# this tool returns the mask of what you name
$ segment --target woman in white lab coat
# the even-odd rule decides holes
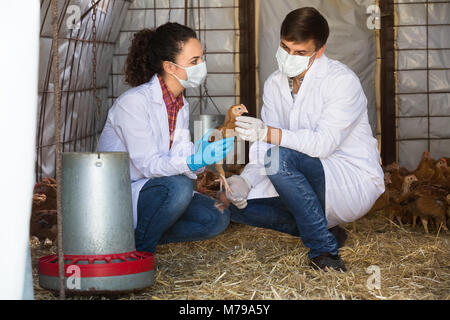
[[[264,87],[264,104],[261,111],[261,120],[248,117],[237,118],[237,132],[242,139],[254,142],[250,151],[250,162],[240,176],[232,176],[228,181],[234,193],[227,196],[232,202],[230,208],[232,221],[273,229],[299,236],[308,248],[312,266],[322,268],[328,267],[340,270],[346,270],[344,263],[338,255],[338,249],[346,239],[345,231],[338,224],[353,221],[366,214],[385,189],[383,172],[381,168],[377,140],[373,137],[367,114],[367,100],[358,78],[348,67],[337,61],[327,58],[324,53],[329,31],[327,20],[315,8],[300,8],[288,14],[281,27],[281,41],[276,56],[279,67],[267,80]]]
[[[189,105],[182,93],[185,88],[200,86],[207,74],[206,65],[203,59],[203,48],[194,31],[189,28],[176,23],[168,23],[153,30],[145,29],[135,33],[125,65],[126,82],[133,87],[121,95],[110,109],[106,123],[100,139],[100,150],[106,152],[129,152],[136,248],[139,251],[155,252],[156,245],[162,243],[199,240],[210,238],[222,232],[229,223],[229,210],[220,211],[216,208],[214,199],[198,194],[193,195],[193,186],[192,181],[204,166],[222,160],[233,147],[233,139],[227,139],[212,143],[208,143],[208,133],[198,143],[195,151],[190,139],[189,122]]]

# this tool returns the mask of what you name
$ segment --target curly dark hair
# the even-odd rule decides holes
[[[130,86],[135,87],[139,86],[147,82],[156,74],[163,75],[163,61],[168,61],[175,62],[176,57],[181,51],[184,43],[193,38],[197,38],[196,33],[190,28],[177,23],[169,23],[160,26],[156,29],[144,29],[134,34],[125,65],[125,80]]]

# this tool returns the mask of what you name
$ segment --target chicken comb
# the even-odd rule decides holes
[[[41,182],[37,182],[35,185],[33,190],[35,191],[42,183]]]

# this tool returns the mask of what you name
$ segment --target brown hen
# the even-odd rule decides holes
[[[404,179],[404,178],[400,173],[400,169],[398,165],[394,162],[390,166],[386,167],[388,168],[388,172],[390,172],[390,176],[392,183],[392,188],[397,189],[395,190],[400,190],[402,186]]]
[[[431,157],[430,153],[428,151],[424,151],[420,162],[417,168],[413,173],[419,180],[429,180],[434,174],[435,173],[434,166],[435,161]]]
[[[392,189],[390,195],[391,204],[387,210],[389,218],[392,222],[394,218],[399,222],[400,226],[403,226],[403,221],[410,218],[414,216],[416,211],[414,203],[415,199],[411,190],[414,183],[418,181],[417,177],[413,175],[405,176],[402,186],[401,191]]]
[[[230,107],[226,116],[225,121],[222,125],[216,127],[211,136],[210,142],[232,137],[236,137],[235,129],[236,127],[236,118],[248,112],[247,108],[241,104]],[[214,165],[219,175],[220,181],[220,192],[222,189],[222,183],[227,191],[233,194],[226,180],[225,170],[223,168],[223,160]],[[244,164],[237,164],[237,142],[235,139],[235,152],[233,164],[227,164],[227,171],[233,174],[240,174],[244,168]]]
[[[447,176],[447,172],[448,168],[447,166],[447,162],[445,158],[441,158],[441,159],[437,161],[435,168],[435,172],[433,176],[430,180],[430,183],[433,184],[444,186],[448,188],[450,187],[450,183],[449,185],[450,180]]]
[[[438,230],[441,226],[445,231],[449,231],[446,224],[447,204],[447,200],[446,198],[450,191],[445,187],[438,185],[427,184],[422,182],[413,185],[412,190],[415,200],[415,204],[417,211],[413,218],[413,228],[415,225],[415,221],[418,216],[421,219],[425,232],[429,234],[428,225],[430,219],[434,220]]]
[[[36,184],[33,191],[32,206],[32,211],[30,221],[30,235],[35,236],[41,241],[41,245],[47,238],[53,241],[56,241],[57,232],[56,195],[57,189],[56,180],[52,178],[45,178]]]

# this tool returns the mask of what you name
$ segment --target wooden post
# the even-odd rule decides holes
[[[240,40],[240,96],[240,102],[246,106],[251,116],[256,117],[256,60],[255,37],[255,0],[239,0],[239,18]]]
[[[385,1],[380,1],[381,17],[380,43],[381,45],[381,131],[381,154],[383,165],[386,165],[396,161],[396,115],[395,82],[395,77],[394,73],[395,69],[394,28],[394,0],[387,0]]]

